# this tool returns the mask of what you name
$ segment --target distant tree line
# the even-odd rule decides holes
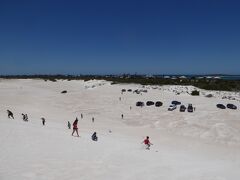
[[[202,89],[211,90],[232,91],[240,91],[240,80],[233,80],[213,79],[209,79],[205,78],[199,79],[194,77],[181,79],[182,78],[170,79],[172,78],[156,77],[148,77],[141,75],[123,75],[119,76],[113,75],[62,75],[5,75],[7,76],[2,75],[0,78],[7,79],[42,79],[42,80],[55,82],[58,80],[69,80],[67,81],[76,80],[82,80],[86,81],[94,79],[100,80],[101,79],[105,80],[110,81],[114,84],[123,83],[135,83],[143,85],[191,85]]]

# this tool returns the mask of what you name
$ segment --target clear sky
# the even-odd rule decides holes
[[[240,1],[230,0],[144,0],[69,0],[0,0],[0,74],[92,74],[144,73],[149,74],[198,74],[217,73],[240,74]]]

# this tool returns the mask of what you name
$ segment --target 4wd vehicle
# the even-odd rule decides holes
[[[147,101],[146,104],[147,106],[151,106],[155,104],[153,101]]]
[[[135,104],[137,105],[135,106],[142,107],[144,106],[144,102],[139,101]]]
[[[122,89],[122,92],[126,92],[126,89]]]
[[[233,104],[227,104],[227,108],[235,110],[237,109],[237,106]]]
[[[222,109],[227,109],[225,108],[227,107],[222,104],[217,104],[217,106],[216,104],[217,108]]]
[[[159,107],[163,105],[164,104],[160,101],[157,101],[155,104],[156,107]]]
[[[187,109],[189,113],[190,112],[193,112],[193,108],[192,104],[189,104]]]
[[[180,108],[180,112],[185,112],[186,108],[184,105],[181,105]]]
[[[175,106],[180,105],[181,105],[181,102],[177,101],[172,101],[172,103],[170,104],[177,105]]]
[[[177,107],[177,106],[172,104],[172,106],[171,104],[168,108],[168,111],[172,111],[176,109]]]

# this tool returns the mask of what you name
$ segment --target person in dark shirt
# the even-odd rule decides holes
[[[68,129],[71,129],[71,124],[68,120]]]
[[[45,126],[45,122],[46,122],[45,118],[42,117],[41,120],[42,118],[42,122],[43,126]]]
[[[98,141],[98,138],[96,132],[94,132],[92,136],[92,140],[94,141]]]
[[[22,113],[22,118],[24,122],[25,120],[26,116],[25,118],[25,114]]]
[[[9,110],[7,110],[8,116],[8,118],[10,118],[14,119],[13,113]]]

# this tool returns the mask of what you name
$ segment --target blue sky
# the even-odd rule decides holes
[[[123,0],[119,1],[109,0],[88,0],[84,1],[78,0],[31,0],[27,1],[11,0],[0,0],[0,74],[93,74],[143,73],[150,74],[198,74],[217,73],[240,74],[240,2],[228,0],[175,0],[161,1]]]

